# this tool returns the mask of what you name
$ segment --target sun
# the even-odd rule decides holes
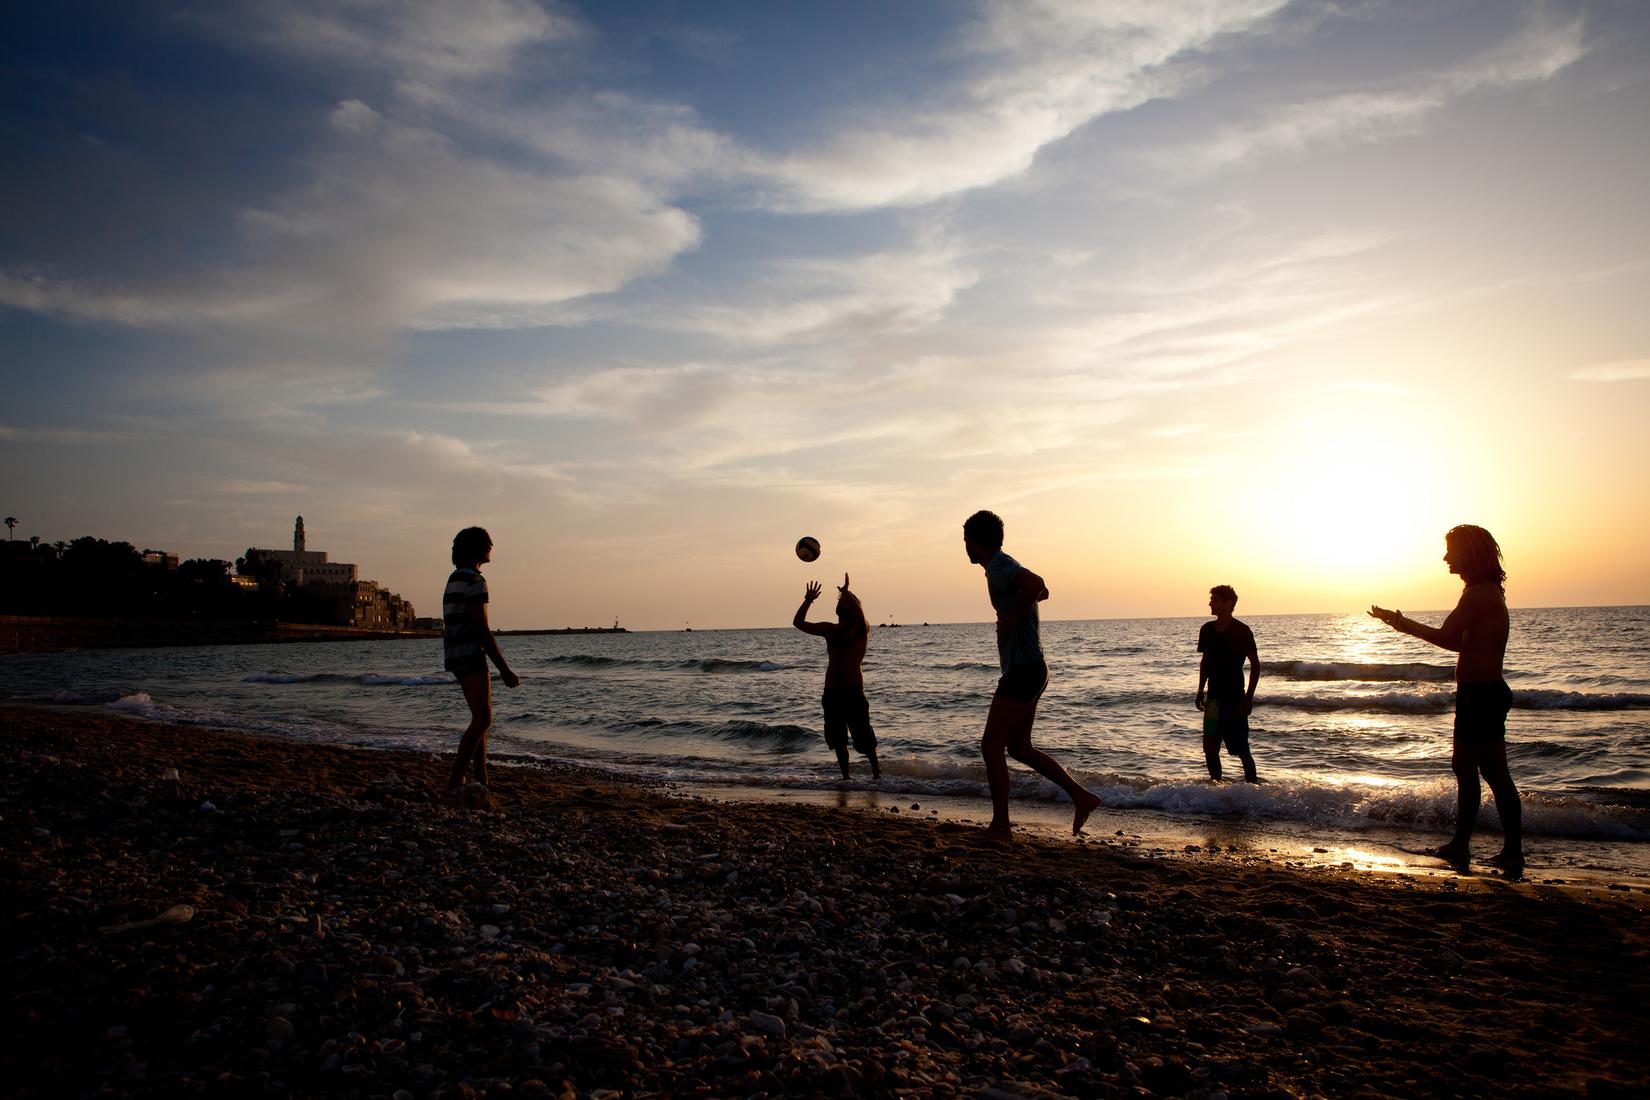
[[[1254,500],[1251,530],[1274,572],[1314,583],[1335,580],[1361,585],[1377,579],[1410,574],[1439,552],[1450,468],[1433,440],[1373,407],[1351,410],[1342,405],[1315,415],[1305,414],[1281,427],[1262,459],[1263,483]]]

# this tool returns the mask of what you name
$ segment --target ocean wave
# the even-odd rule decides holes
[[[542,659],[542,663],[570,665],[594,668],[612,667],[682,669],[713,673],[764,672],[778,671],[786,666],[766,659],[698,658],[681,660],[661,659],[628,659],[586,654],[556,655]]]
[[[1514,690],[1514,709],[1603,711],[1618,710],[1650,709],[1650,694],[1626,693],[1593,694],[1545,689]]]
[[[1077,778],[1102,798],[1103,807],[1116,810],[1147,810],[1178,817],[1237,817],[1358,832],[1378,827],[1447,832],[1453,827],[1456,803],[1455,781],[1447,777],[1423,783],[1366,783],[1284,778],[1259,785],[1237,782],[1216,784],[1195,780],[1078,773]],[[1595,840],[1650,841],[1650,810],[1643,805],[1525,792],[1522,799],[1524,829],[1527,834]],[[874,781],[860,774],[847,786],[904,797],[990,798],[983,766],[979,762],[883,757],[883,779]],[[719,761],[702,770],[675,764],[640,771],[675,783],[827,790],[843,787],[829,769],[782,775],[766,769],[731,768]],[[1038,776],[1017,769],[1010,774],[1012,801],[1068,802],[1063,792]],[[1492,799],[1486,799],[1480,825],[1499,828]]]
[[[1209,784],[1199,781],[1178,781],[1125,783],[1096,788],[1108,806],[1119,808],[1147,808],[1171,813],[1230,814],[1295,821],[1346,829],[1386,826],[1415,827],[1444,831],[1453,827],[1457,795],[1453,778],[1418,784],[1372,784],[1298,780],[1273,781],[1259,786],[1245,783]],[[1577,838],[1638,841],[1650,840],[1650,810],[1526,792],[1521,800],[1525,833]],[[1492,799],[1486,799],[1479,823],[1499,828]]]
[[[405,686],[418,687],[439,685],[449,683],[451,678],[446,674],[389,674],[367,673],[362,674],[321,672],[315,673],[296,673],[280,671],[250,673],[242,678],[242,682],[281,685],[327,683],[355,683],[364,686]]]
[[[688,660],[675,663],[674,667],[693,669],[710,673],[767,672],[777,671],[784,667],[780,664],[766,660],[742,660],[722,658],[704,658],[695,660]]]
[[[1386,826],[1414,827],[1446,831],[1453,826],[1457,796],[1454,780],[1447,777],[1423,783],[1367,783],[1288,779],[1257,785],[1238,782],[1214,784],[1199,780],[1078,774],[1079,780],[1102,797],[1104,806],[1115,809],[1148,809],[1176,815],[1241,816],[1299,822],[1352,830]],[[1522,799],[1524,828],[1527,833],[1577,838],[1634,841],[1650,841],[1650,811],[1642,800],[1568,797],[1525,792]],[[891,758],[883,760],[884,779],[902,794],[985,794],[983,768],[977,763]],[[1016,771],[1011,798],[1066,801],[1064,794],[1040,778]],[[1486,799],[1480,822],[1499,828],[1492,799]]]
[[[123,695],[114,701],[105,703],[105,708],[113,711],[140,714],[146,716],[152,715],[157,709],[157,705],[147,692],[139,691]]]
[[[1257,707],[1278,707],[1312,712],[1355,711],[1385,713],[1439,714],[1453,711],[1456,695],[1452,689],[1430,691],[1335,694],[1326,692],[1279,695],[1262,695],[1257,701]],[[1609,711],[1650,709],[1650,694],[1630,693],[1587,693],[1545,689],[1514,690],[1512,707],[1516,710],[1581,711]]]
[[[1284,679],[1308,681],[1392,681],[1453,682],[1454,665],[1423,663],[1375,663],[1286,660],[1261,663],[1262,671]]]
[[[818,731],[791,724],[772,724],[746,720],[733,720],[715,725],[707,731],[714,738],[727,741],[750,742],[775,747],[782,751],[799,751],[807,747],[823,744],[822,737]]]
[[[1410,713],[1437,714],[1452,711],[1455,696],[1453,690],[1427,692],[1391,692],[1345,695],[1325,693],[1290,695],[1264,695],[1257,700],[1257,708],[1283,708],[1316,712],[1355,711],[1379,713]]]

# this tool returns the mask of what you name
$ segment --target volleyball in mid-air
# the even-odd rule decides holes
[[[812,562],[818,559],[821,551],[819,541],[811,536],[803,536],[796,544],[795,551],[799,559],[805,562]]]

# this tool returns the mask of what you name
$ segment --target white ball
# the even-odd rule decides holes
[[[799,559],[805,562],[812,562],[818,559],[821,552],[820,543],[816,538],[809,536],[803,536],[796,544],[795,551]]]

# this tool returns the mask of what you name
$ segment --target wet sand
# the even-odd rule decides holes
[[[349,750],[60,711],[0,709],[0,888],[6,890],[4,1090],[7,1095],[443,1096],[940,1095],[1259,1097],[1649,1095],[1650,897],[1471,876],[1379,875],[1261,861],[1140,858],[1116,843],[1057,841],[1034,833],[1000,848],[957,821],[826,806],[684,800],[592,771],[561,767],[494,769],[495,811],[462,811],[431,803],[444,763],[428,754]]]

